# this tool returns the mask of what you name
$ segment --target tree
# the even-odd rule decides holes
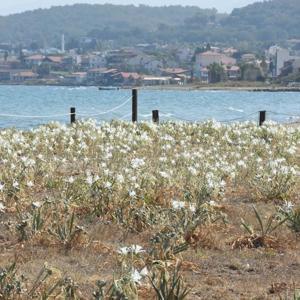
[[[39,67],[38,65],[37,72],[40,77],[48,76],[50,73],[50,65],[46,63],[42,63]]]
[[[241,65],[241,69],[242,79],[246,81],[263,81],[265,80],[265,76],[263,73],[262,69],[258,66],[253,64],[248,63]]]
[[[211,83],[215,83],[223,81],[225,78],[225,74],[223,66],[217,63],[214,63],[208,66],[209,74],[209,82]]]
[[[4,61],[6,62],[8,58],[8,54],[9,56],[8,51],[5,51],[4,56]]]
[[[23,52],[22,48],[20,45],[19,54],[19,59],[22,65],[26,64],[25,63],[25,56]]]

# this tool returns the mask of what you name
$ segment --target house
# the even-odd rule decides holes
[[[87,79],[89,83],[99,84],[104,85],[112,85],[115,83],[114,80],[114,76],[118,73],[119,73],[117,69],[99,68],[94,68],[96,69],[92,69],[88,70],[87,75]]]
[[[21,63],[17,58],[13,57],[9,57],[6,61],[4,60],[0,61],[0,69],[20,69],[22,64]]]
[[[11,77],[13,81],[17,82],[21,82],[29,80],[34,80],[38,78],[38,74],[35,73],[31,71],[25,70],[24,71],[20,71],[13,74],[12,75]]]
[[[201,82],[204,83],[209,83],[209,71],[207,67],[201,67],[199,76],[198,76]]]
[[[113,77],[116,83],[127,86],[135,86],[140,85],[142,77],[138,73],[132,72],[122,72],[115,74]]]
[[[158,60],[154,58],[151,58],[149,61],[145,62],[144,66],[143,66],[145,70],[149,73],[154,74],[159,74],[161,69],[163,68],[163,62]]]
[[[119,49],[121,50],[114,50],[109,52],[106,57],[107,65],[108,67],[113,68],[118,68],[121,66],[126,65],[130,65],[130,63],[131,59],[137,55],[134,51],[123,49]]]
[[[227,72],[227,76],[229,80],[237,80],[241,78],[241,71],[239,66],[227,66],[226,70]]]
[[[60,70],[64,68],[62,66],[64,58],[63,56],[48,56],[44,58],[43,63],[48,64],[50,66],[52,70]]]
[[[74,85],[78,85],[85,84],[87,79],[87,72],[75,72],[65,76],[64,78],[64,82],[67,84]]]
[[[269,57],[273,62],[274,68],[273,73],[273,77],[277,77],[281,75],[281,70],[284,66],[284,63],[292,59],[293,58],[290,54],[290,51],[287,49],[285,49],[275,45],[276,46],[271,46],[267,52],[266,53],[267,57]]]
[[[293,73],[300,73],[300,57],[293,59],[292,65],[293,67]]]
[[[76,65],[76,57],[70,56],[65,56],[67,57],[63,57],[63,59],[60,65],[61,65],[62,70],[66,71],[70,71],[69,72],[73,70],[75,65]]]
[[[232,56],[238,52],[238,50],[232,47],[227,48],[223,49],[223,51],[222,51],[225,55],[230,56]]]
[[[196,64],[197,65],[203,67],[207,67],[210,65],[214,63],[226,65],[235,65],[237,60],[224,54],[219,53],[211,51],[207,51],[205,52],[196,54],[195,60]]]
[[[94,54],[90,54],[81,57],[81,66],[85,69],[93,68],[92,69],[98,68],[102,68],[106,67],[107,62],[105,56],[103,55]]]
[[[249,53],[245,53],[247,54],[243,54],[241,58],[242,62],[248,63],[249,62],[254,62],[256,61],[256,57],[255,54]]]
[[[144,76],[142,80],[142,84],[146,86],[157,85],[169,85],[172,78],[171,77],[155,76]]]
[[[190,71],[185,69],[179,68],[168,68],[164,69],[161,69],[161,72],[162,76],[172,77],[171,83],[184,84],[185,84],[191,79],[190,72]]]
[[[296,59],[292,59],[288,61],[285,62],[283,68],[281,68],[280,72],[281,72],[280,76],[287,76],[291,74],[295,74],[300,73],[300,58]]]
[[[49,56],[45,57],[45,58],[43,62],[46,62],[54,64],[61,64],[63,62],[64,58],[63,56]]]
[[[148,55],[143,53],[141,54],[137,54],[133,56],[127,60],[126,61],[125,65],[131,69],[137,72],[139,71],[142,72],[142,71],[153,74],[158,74],[160,73],[160,69],[163,68],[163,62],[157,59],[153,56]]]
[[[11,72],[8,70],[0,70],[0,81],[9,81],[11,78]]]
[[[45,56],[40,54],[34,54],[36,55],[27,56],[24,60],[26,65],[31,68],[34,67],[38,66],[42,64],[45,58]]]

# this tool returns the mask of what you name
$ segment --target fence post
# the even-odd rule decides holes
[[[137,113],[138,105],[138,96],[137,89],[133,89],[132,92],[132,122],[137,122],[138,117]]]
[[[153,110],[152,113],[152,120],[153,122],[158,124],[159,122],[159,110]]]
[[[259,126],[262,126],[263,124],[266,120],[266,111],[260,111],[259,114]]]
[[[75,107],[71,107],[70,110],[70,120],[71,124],[75,123],[76,119],[76,111]]]

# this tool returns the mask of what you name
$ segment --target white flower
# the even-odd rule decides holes
[[[118,251],[118,253],[123,254],[121,255],[132,254],[130,253],[136,254],[141,253],[146,251],[141,247],[143,246],[137,245],[132,245],[128,247],[121,247]]]
[[[144,160],[139,158],[136,158],[131,160],[131,164],[132,168],[133,168],[135,169],[145,165],[145,164]]]
[[[4,205],[1,201],[0,203],[0,212],[4,212],[6,207]]]
[[[289,201],[285,201],[285,202],[282,206],[281,208],[284,212],[289,213],[293,210],[294,205],[293,203]]]
[[[117,182],[122,183],[124,183],[124,179],[123,175],[119,174],[119,176],[118,174],[116,178]]]
[[[136,196],[136,192],[132,190],[130,191],[129,192],[129,196],[133,198],[134,197]]]
[[[19,186],[19,183],[16,181],[13,182],[13,187],[16,188],[20,187]]]
[[[32,206],[34,209],[39,208],[42,206],[42,203],[38,201],[36,201],[32,203]]]
[[[108,181],[104,183],[104,187],[108,189],[110,189],[112,186],[111,182]]]
[[[182,201],[172,200],[172,206],[173,208],[178,210],[184,208],[185,206],[185,202]]]
[[[190,204],[189,208],[191,212],[195,213],[196,209],[196,205],[194,204]]]
[[[161,176],[162,177],[166,179],[166,178],[170,178],[169,177],[168,173],[167,173],[163,171],[162,171],[160,172],[159,172]]]
[[[149,272],[147,268],[148,267],[144,267],[140,272],[140,273],[143,277],[147,276]]]
[[[217,206],[217,204],[214,200],[210,200],[208,204],[211,206]]]
[[[4,189],[5,184],[4,184],[0,182],[0,191],[1,193]]]
[[[34,186],[33,182],[32,181],[28,181],[27,184],[28,187],[30,188]]]
[[[89,175],[88,175],[86,179],[86,182],[91,186],[93,183],[93,176]]]
[[[70,176],[67,180],[68,183],[72,184],[75,180],[73,176]]]
[[[131,273],[131,279],[136,283],[140,283],[140,282],[142,278],[141,274],[135,269],[133,269],[133,271]]]

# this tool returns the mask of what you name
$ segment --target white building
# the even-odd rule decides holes
[[[281,74],[281,70],[284,66],[284,63],[292,59],[294,57],[290,56],[290,51],[287,49],[282,48],[276,45],[275,46],[271,46],[267,52],[267,57],[269,57],[274,63],[273,77],[277,77]]]

